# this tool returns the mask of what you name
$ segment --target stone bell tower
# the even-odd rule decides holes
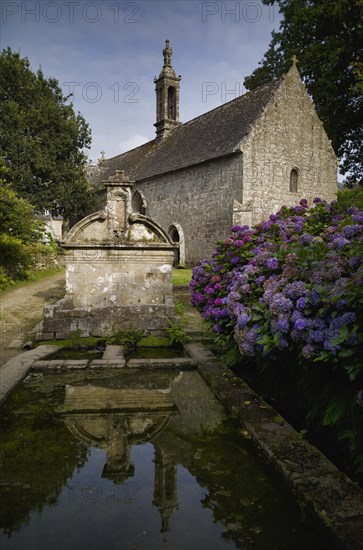
[[[171,64],[172,51],[168,38],[163,50],[164,64],[161,72],[158,78],[154,78],[156,94],[156,123],[155,123],[157,138],[162,139],[168,135],[174,128],[180,125],[179,118],[179,96],[181,75],[177,76]]]

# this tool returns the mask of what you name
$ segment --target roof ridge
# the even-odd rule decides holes
[[[258,87],[186,122],[177,127],[163,140],[153,139],[137,147],[106,160],[102,176],[106,176],[118,169],[124,169],[131,179],[138,181],[212,160],[216,158],[240,152],[237,147],[250,131],[251,127],[261,115],[264,109],[271,101],[281,86],[284,79],[280,77]]]

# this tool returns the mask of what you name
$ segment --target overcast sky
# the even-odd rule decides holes
[[[102,150],[110,157],[153,139],[155,135],[155,100],[154,77],[159,75],[163,63],[162,50],[168,37],[173,51],[172,64],[177,74],[181,75],[180,120],[185,122],[243,93],[243,81],[257,66],[269,44],[272,30],[278,28],[280,19],[277,7],[265,7],[261,1],[225,1],[176,0],[98,1],[3,1],[1,3],[1,48],[10,47],[29,59],[33,70],[41,67],[46,76],[56,77],[66,95],[74,91],[73,102],[75,111],[80,111],[92,129],[92,147],[88,155],[94,162],[98,159]]]

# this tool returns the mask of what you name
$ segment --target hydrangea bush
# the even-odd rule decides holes
[[[292,208],[285,207],[265,221],[251,228],[247,226],[234,226],[225,242],[219,242],[210,260],[204,260],[194,269],[190,285],[192,303],[211,326],[217,340],[234,338],[242,358],[259,359],[271,364],[280,357],[287,354],[298,369],[324,362],[329,366],[327,371],[339,381],[338,387],[349,393],[348,408],[363,417],[363,368],[362,351],[363,335],[362,316],[363,294],[363,219],[362,194],[356,193],[358,206],[347,204],[347,191],[330,204],[316,197],[310,208],[306,199],[302,199],[298,205]],[[326,424],[333,423],[346,414],[336,404],[342,400],[340,395],[329,395],[324,405],[324,420]]]

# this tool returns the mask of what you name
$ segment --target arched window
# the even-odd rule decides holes
[[[168,118],[172,120],[176,120],[176,92],[174,87],[173,86],[169,86],[168,91]]]
[[[173,266],[185,267],[185,242],[184,233],[182,228],[179,224],[175,223],[176,224],[171,225],[168,230],[168,234],[170,238],[173,243],[179,244],[179,247],[175,250],[174,255],[174,259]]]
[[[298,170],[295,168],[293,168],[290,173],[290,184],[289,188],[290,192],[297,192],[298,190]]]

